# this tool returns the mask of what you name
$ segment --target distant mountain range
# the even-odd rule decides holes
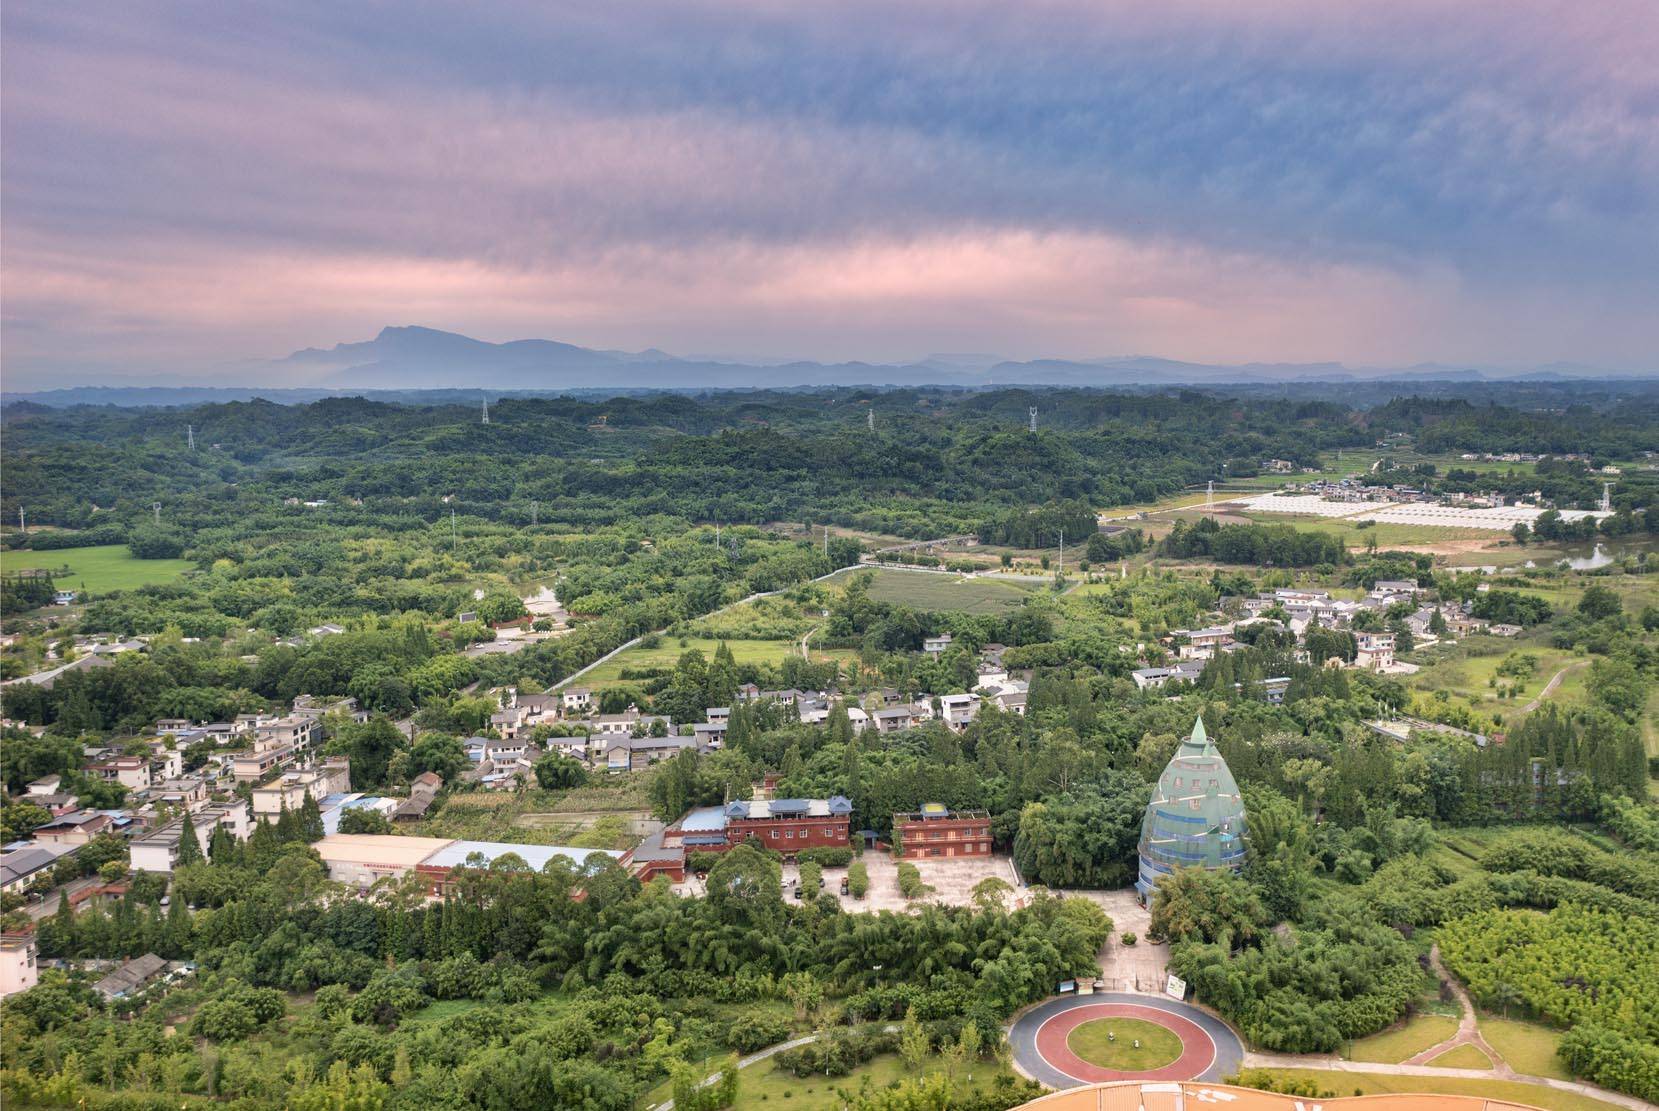
[[[675,356],[653,348],[637,353],[591,349],[542,338],[494,344],[449,332],[414,326],[384,328],[374,340],[299,351],[267,366],[271,376],[293,380],[296,368],[319,375],[310,384],[363,389],[446,388],[464,384],[503,389],[588,388],[660,388],[893,384],[1125,385],[1375,379],[1476,380],[1521,377],[1556,379],[1625,376],[1597,368],[1563,365],[1500,369],[1432,364],[1403,367],[1351,368],[1339,363],[1299,363],[1200,364],[1147,356],[1017,361],[990,354],[940,354],[907,364],[834,363]]]
[[[1258,384],[1330,381],[1433,381],[1562,380],[1654,377],[1659,368],[1633,372],[1564,364],[1511,368],[1426,364],[1404,367],[1349,367],[1339,363],[1202,364],[1145,356],[1016,361],[992,354],[951,353],[903,364],[833,363],[707,356],[676,356],[654,348],[639,352],[590,349],[553,340],[531,339],[494,343],[420,326],[386,327],[372,340],[303,349],[279,360],[251,360],[227,367],[195,386],[174,378],[158,391],[167,394],[269,392],[326,395],[346,391],[408,391],[468,388],[515,391],[631,390],[719,388],[789,388],[815,386],[1124,386]],[[157,390],[113,385],[10,395],[49,403],[180,404],[183,400],[155,400]],[[150,395],[148,402],[127,395]]]

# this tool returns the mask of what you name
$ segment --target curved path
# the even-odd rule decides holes
[[[1541,692],[1527,704],[1523,708],[1522,713],[1530,713],[1538,709],[1543,702],[1551,695],[1566,676],[1571,672],[1588,665],[1589,661],[1580,661],[1568,665],[1559,670],[1548,682]]]
[[[1032,1008],[1016,1019],[1007,1035],[1015,1063],[1026,1075],[1051,1088],[1065,1088],[1116,1079],[1182,1080],[1215,1079],[1236,1071],[1245,1051],[1237,1035],[1219,1019],[1202,1010],[1163,997],[1122,993],[1056,997]],[[1175,1063],[1156,1070],[1132,1073],[1107,1069],[1081,1060],[1070,1050],[1066,1040],[1071,1031],[1085,1022],[1115,1016],[1151,1021],[1174,1032],[1182,1040],[1183,1052]]]

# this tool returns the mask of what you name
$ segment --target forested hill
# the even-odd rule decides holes
[[[256,400],[167,409],[9,407],[5,417],[3,518],[76,528],[135,526],[160,502],[167,522],[187,531],[236,514],[268,513],[290,499],[326,502],[341,524],[380,513],[432,520],[451,511],[492,520],[528,521],[533,511],[579,523],[606,523],[660,512],[701,521],[813,520],[915,535],[975,527],[997,509],[1064,500],[1107,505],[1149,500],[1207,480],[1245,472],[1269,456],[1313,464],[1325,450],[1370,445],[1387,432],[1409,431],[1450,447],[1506,449],[1520,436],[1552,449],[1623,455],[1659,443],[1659,404],[1637,402],[1609,412],[1520,412],[1449,399],[1408,399],[1370,410],[1350,409],[1331,400],[1239,399],[1194,391],[1152,395],[1101,390],[843,390],[566,398],[502,398],[491,406],[488,425],[475,405],[404,405],[360,398],[330,398],[295,406]],[[1039,431],[1028,431],[1029,408],[1038,408]]]
[[[487,426],[476,406],[403,406],[353,397],[287,407],[257,400],[179,409],[29,409],[8,414],[4,450],[7,520],[25,507],[32,522],[77,527],[134,521],[162,500],[169,518],[187,528],[193,517],[219,518],[229,501],[256,510],[294,498],[409,512],[426,517],[449,509],[492,518],[528,516],[532,500],[577,520],[613,520],[662,511],[704,520],[823,519],[917,532],[978,522],[983,508],[1073,498],[1102,504],[1155,497],[1222,473],[1229,458],[1310,457],[1320,449],[1369,442],[1370,434],[1340,407],[1323,403],[1243,403],[1192,393],[1146,396],[1090,391],[1006,391],[975,393],[940,391],[841,391],[572,399],[504,399],[492,406]],[[1028,409],[1039,407],[1040,431],[1028,432]],[[198,449],[185,446],[192,427]]]

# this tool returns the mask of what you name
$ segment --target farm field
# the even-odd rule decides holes
[[[1446,1077],[1389,1075],[1331,1070],[1305,1069],[1272,1069],[1267,1071],[1278,1077],[1312,1081],[1322,1088],[1342,1095],[1404,1093],[1435,1093],[1478,1096],[1509,1101],[1552,1111],[1612,1111],[1620,1105],[1576,1093],[1518,1081],[1505,1081],[1492,1078],[1470,1079]]]
[[[25,550],[4,552],[0,557],[0,573],[36,568],[57,569],[68,567],[68,573],[54,578],[57,587],[99,593],[170,582],[195,566],[191,561],[183,559],[140,560],[134,557],[125,544],[37,552]]]
[[[1256,524],[1289,524],[1303,530],[1327,532],[1339,536],[1348,548],[1364,548],[1373,538],[1380,549],[1454,541],[1495,541],[1504,535],[1491,530],[1385,522],[1380,522],[1363,527],[1346,519],[1250,512],[1241,515]]]
[[[893,604],[903,604],[920,611],[944,612],[951,611],[975,614],[993,614],[1017,607],[1036,589],[1048,580],[1034,576],[1030,584],[999,579],[978,578],[968,579],[948,574],[876,568],[860,568],[873,571],[875,576],[868,593],[872,599]]]
[[[637,646],[622,653],[582,677],[581,686],[596,687],[622,682],[623,670],[672,669],[684,652],[696,649],[711,659],[721,642],[713,638],[663,636],[655,647]],[[776,665],[789,656],[799,654],[799,640],[730,640],[725,641],[738,664],[761,664]],[[820,650],[813,648],[810,654],[814,661],[834,659],[844,662],[853,660],[857,654],[851,649]]]
[[[589,786],[560,791],[543,791],[532,785],[525,791],[452,793],[433,816],[407,826],[409,835],[618,850],[636,844],[651,816],[646,789],[652,771],[606,776]]]

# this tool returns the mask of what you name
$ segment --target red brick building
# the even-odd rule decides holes
[[[893,845],[895,855],[903,859],[985,856],[991,854],[990,814],[986,811],[950,811],[942,804],[930,803],[913,813],[895,814],[893,820]]]
[[[852,803],[841,795],[826,799],[783,799],[740,801],[729,803],[724,809],[724,848],[734,847],[753,837],[768,848],[791,858],[804,849],[823,847],[849,848]]]

